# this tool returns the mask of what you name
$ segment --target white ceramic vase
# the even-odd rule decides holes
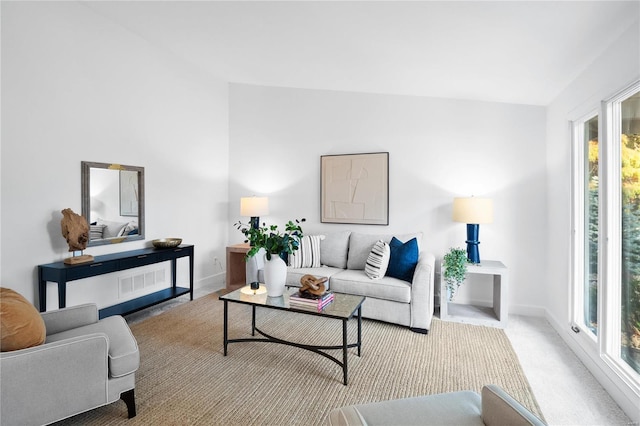
[[[267,289],[267,295],[270,297],[279,297],[284,294],[286,281],[287,269],[286,263],[278,255],[272,254],[271,256],[271,260],[268,261],[265,254],[264,271],[264,275],[265,285]]]

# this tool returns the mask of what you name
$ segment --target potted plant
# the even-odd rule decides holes
[[[268,296],[275,297],[282,296],[285,286],[287,269],[283,257],[293,254],[299,247],[303,232],[299,223],[307,221],[305,218],[293,221],[286,222],[284,232],[279,231],[277,224],[267,226],[264,222],[261,227],[253,227],[248,224],[244,224],[240,222],[236,223],[236,227],[244,234],[246,238],[245,242],[250,243],[250,249],[247,253],[246,258],[254,257],[261,249],[265,250],[265,260],[264,264],[265,284]]]
[[[443,263],[444,277],[449,296],[449,301],[453,300],[459,287],[464,281],[466,279],[467,267],[467,254],[465,250],[460,248],[450,248],[449,252],[444,257]]]

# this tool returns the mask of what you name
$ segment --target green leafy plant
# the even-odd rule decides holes
[[[467,267],[467,255],[466,251],[460,248],[450,248],[449,252],[445,254],[443,263],[444,273],[444,277],[447,289],[449,290],[449,300],[452,301],[459,287],[464,281],[466,279]]]
[[[282,256],[285,253],[292,254],[299,248],[300,240],[303,236],[303,232],[300,223],[307,220],[303,218],[299,220],[291,221],[286,222],[284,232],[279,231],[277,225],[272,225],[268,226],[264,223],[259,228],[254,228],[247,224],[238,221],[235,225],[246,237],[245,243],[250,243],[250,249],[247,253],[246,258],[255,256],[261,248],[265,248],[267,260],[271,260],[272,255]]]

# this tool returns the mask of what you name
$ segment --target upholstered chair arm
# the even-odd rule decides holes
[[[265,250],[261,248],[255,255],[247,259],[246,260],[246,285],[250,284],[251,282],[255,282],[259,281],[259,271],[264,268],[264,260]]]
[[[47,336],[82,326],[95,323],[99,320],[97,304],[84,304],[58,310],[40,313],[45,323]]]
[[[419,258],[414,274],[411,287],[411,323],[410,328],[421,332],[426,332],[430,327],[434,311],[434,282],[435,256],[431,253],[421,252]]]
[[[3,425],[26,425],[48,423],[86,410],[86,406],[97,406],[107,403],[108,355],[108,339],[105,333],[93,333],[20,350],[0,353],[0,369],[2,376],[0,383],[0,414]]]

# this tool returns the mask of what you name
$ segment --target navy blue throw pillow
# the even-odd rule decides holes
[[[405,281],[412,282],[414,272],[418,261],[419,253],[417,239],[413,238],[405,243],[403,243],[395,237],[393,237],[390,243],[390,258],[388,267],[386,272],[386,276],[394,277]]]

